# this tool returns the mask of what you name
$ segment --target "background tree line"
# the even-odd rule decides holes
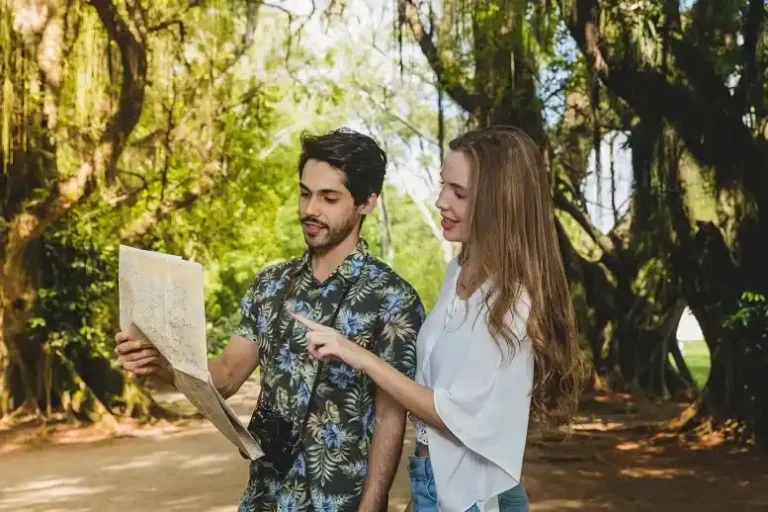
[[[463,0],[304,4],[236,0],[141,2],[132,0],[0,1],[0,75],[2,82],[0,260],[0,415],[34,413],[114,421],[115,416],[153,413],[150,395],[110,365],[111,338],[116,322],[116,255],[119,242],[174,253],[202,262],[206,269],[206,303],[213,353],[238,317],[238,299],[259,267],[304,250],[295,215],[297,140],[302,130],[320,131],[345,124],[371,132],[385,145],[392,161],[392,176],[377,217],[366,222],[365,233],[376,252],[415,285],[429,306],[435,298],[451,248],[443,244],[425,190],[433,187],[447,140],[465,128],[500,123],[519,125],[539,142],[549,167],[559,235],[595,389],[628,390],[663,399],[696,387],[675,340],[675,331],[686,304],[699,322],[713,359],[709,379],[677,427],[736,425],[737,436],[764,444],[768,435],[768,324],[767,220],[766,5],[759,0]],[[631,155],[631,192],[624,205],[616,198],[621,169],[603,160],[601,148],[622,139]],[[604,233],[590,214],[590,186],[596,189],[613,226]]]

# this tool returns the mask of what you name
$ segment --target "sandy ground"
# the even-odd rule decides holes
[[[0,432],[0,511],[24,512],[157,510],[222,512],[234,510],[246,482],[247,464],[213,427],[201,420],[196,419],[170,424],[163,422],[151,426],[124,428],[118,437],[108,438],[93,428],[49,428],[41,440],[40,427]],[[729,447],[712,438],[709,443],[683,444],[673,436],[652,437],[640,426],[655,418],[654,414],[623,413],[613,404],[604,411],[596,411],[579,425],[567,443],[534,439],[529,443],[523,477],[532,502],[531,510],[536,511],[768,511],[768,458],[753,454],[750,450]],[[409,493],[405,464],[401,464],[390,498],[390,510],[403,510]],[[230,401],[245,420],[255,400],[257,388],[250,384]],[[405,454],[412,447],[409,432]],[[168,394],[161,399],[179,399]]]

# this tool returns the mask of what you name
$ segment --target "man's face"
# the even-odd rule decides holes
[[[362,215],[369,213],[367,204],[356,206],[350,192],[345,186],[343,173],[324,162],[311,159],[305,165],[301,175],[299,205],[299,215],[303,230],[306,244],[313,250],[319,250],[332,248],[344,240],[359,227]]]

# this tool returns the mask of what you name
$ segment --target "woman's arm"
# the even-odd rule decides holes
[[[383,360],[365,349],[366,353],[363,357],[363,364],[360,369],[365,373],[383,390],[396,400],[408,411],[428,425],[447,435],[452,435],[438,413],[434,403],[434,392],[425,386],[414,381],[400,372]],[[350,343],[359,348],[355,343]]]
[[[309,332],[307,338],[310,356],[317,359],[338,359],[358,370],[364,372],[375,382],[377,386],[388,394],[408,411],[428,425],[449,436],[454,437],[437,412],[434,402],[434,391],[418,383],[401,373],[382,359],[359,345],[345,338],[334,329],[311,321],[299,315],[293,315],[295,319],[306,327]]]

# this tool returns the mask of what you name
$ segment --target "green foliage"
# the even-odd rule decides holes
[[[766,379],[765,370],[768,365],[768,300],[765,295],[752,291],[744,291],[739,302],[739,308],[725,321],[723,326],[729,333],[728,340],[717,347],[713,357],[722,361],[732,362],[738,373],[735,385],[740,386],[736,398],[742,405],[739,411],[757,437],[758,444],[764,441],[768,418],[768,398],[765,392]]]
[[[684,343],[684,359],[694,379],[696,384],[699,388],[703,388],[709,377],[711,365],[711,358],[709,350],[704,340],[697,340],[695,341],[689,341]]]
[[[432,187],[438,166],[437,109],[431,78],[415,77],[427,69],[413,65],[414,77],[393,74],[394,58],[380,55],[356,38],[341,38],[327,50],[297,40],[281,11],[260,5],[257,19],[249,2],[205,2],[203,6],[172,0],[168,2],[115,3],[120,17],[130,28],[155,27],[141,34],[148,68],[140,118],[123,147],[113,179],[101,171],[88,186],[89,196],[44,229],[43,235],[28,247],[31,271],[39,277],[34,313],[23,336],[31,369],[49,363],[43,380],[61,380],[63,388],[73,392],[72,375],[79,372],[98,395],[123,392],[99,381],[112,356],[118,322],[117,289],[119,243],[175,254],[200,262],[205,267],[205,301],[210,354],[218,354],[240,316],[239,301],[257,273],[266,265],[301,254],[305,248],[297,217],[298,144],[301,131],[323,132],[345,124],[374,135],[386,149],[392,163],[385,196],[391,229],[388,247],[379,212],[369,216],[362,229],[373,253],[386,261],[417,289],[427,309],[433,307],[445,270],[443,246],[425,221],[425,213],[403,189],[403,185]],[[0,236],[19,209],[42,204],[90,160],[117,106],[123,70],[120,54],[91,3],[76,1],[69,3],[62,24],[60,83],[53,96],[41,79],[40,53],[23,47],[20,35],[10,30],[14,6],[0,2],[0,32],[2,76],[2,159],[6,164],[12,151],[29,150],[37,165],[11,171],[26,173],[20,201],[0,219]],[[444,126],[446,139],[461,131],[467,118],[462,112],[447,111]],[[527,47],[546,46],[552,26],[542,24],[540,34],[526,33],[523,40]],[[459,50],[454,68],[459,71],[471,61]],[[539,8],[528,16],[555,20]],[[22,27],[36,37],[32,24]],[[86,375],[96,365],[102,373]]]
[[[421,218],[416,207],[408,196],[397,192],[394,188],[390,188],[385,191],[388,210],[391,220],[392,237],[395,250],[395,256],[392,266],[403,278],[414,286],[426,308],[430,310],[436,301],[443,279],[446,263],[442,258],[442,253],[440,243],[432,234],[429,228]]]
[[[108,223],[92,220],[94,211],[87,214],[75,213],[58,224],[41,242],[42,246],[40,268],[42,278],[38,292],[39,297],[37,313],[30,321],[28,336],[39,340],[50,348],[64,352],[85,350],[104,357],[110,357],[114,344],[112,331],[104,327],[116,324],[117,264],[117,245],[106,230]],[[107,212],[101,211],[101,215],[110,216]]]

